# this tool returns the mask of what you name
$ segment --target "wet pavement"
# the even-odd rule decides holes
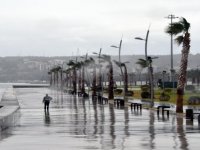
[[[156,111],[144,109],[141,111],[131,111],[130,107],[128,108],[117,108],[110,104],[100,105],[102,104],[95,104],[90,100],[86,100],[44,88],[23,88],[21,89],[15,89],[21,109],[19,111],[20,117],[17,126],[7,129],[0,133],[0,149],[5,150],[64,150],[68,149],[87,150],[103,149],[108,150],[112,149],[127,150],[131,150],[133,149],[138,150],[155,149],[159,150],[164,149],[168,150],[170,149],[195,150],[199,149],[200,129],[196,119],[193,123],[187,122],[182,116],[170,115],[168,119],[167,116],[162,117],[161,114],[158,118]],[[42,99],[46,92],[53,97],[53,101],[50,106],[50,111],[45,113],[43,109]]]

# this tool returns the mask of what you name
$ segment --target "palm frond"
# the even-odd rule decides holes
[[[85,60],[81,62],[80,63],[81,68],[83,66],[88,66],[93,63],[95,63],[95,61],[91,56],[90,58]]]
[[[122,63],[118,61],[114,60],[113,60],[115,64],[119,67],[123,66],[122,65]]]
[[[103,54],[101,57],[103,60],[107,61],[111,61],[111,56]]]
[[[79,69],[81,68],[83,63],[82,64],[82,60],[81,62],[77,62],[76,64],[76,68]]]
[[[187,32],[188,31],[190,27],[190,23],[189,22],[188,23],[186,19],[182,17],[180,20],[180,22],[183,26],[184,27],[184,31]]]
[[[184,30],[184,27],[182,23],[178,22],[174,22],[174,23],[168,25],[170,26],[167,26],[167,28],[165,30],[166,33],[176,35],[180,33]]]
[[[76,63],[72,60],[71,60],[66,64],[69,66],[74,66],[75,64]]]
[[[178,36],[178,37],[174,39],[177,44],[180,45],[184,42],[183,41],[184,37],[181,35],[182,36]]]
[[[149,64],[148,61],[147,61],[144,59],[137,59],[139,60],[135,63],[139,65],[140,65],[141,68],[145,68],[148,67]]]

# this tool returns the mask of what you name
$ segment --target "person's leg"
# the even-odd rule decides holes
[[[48,109],[47,108],[47,102],[45,102],[44,105],[44,110]]]
[[[47,102],[47,112],[49,109],[49,102]]]

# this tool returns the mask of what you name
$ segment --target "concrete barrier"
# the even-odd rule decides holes
[[[20,107],[19,106],[18,100],[15,93],[13,88],[8,88],[3,94],[1,99],[0,102],[0,131],[9,127],[14,126],[17,122],[19,117],[19,113],[18,111]]]

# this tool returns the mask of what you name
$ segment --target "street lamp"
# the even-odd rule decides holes
[[[121,62],[121,50],[122,42],[122,38],[121,38],[119,46],[111,45],[111,47],[116,48],[120,49],[119,50],[119,62]]]
[[[149,31],[150,25],[149,27],[146,34],[146,38],[145,39],[140,37],[135,37],[136,40],[141,40],[145,41],[145,58],[147,61],[147,45],[148,41]]]
[[[119,50],[119,61],[121,64],[121,50],[122,42],[122,38],[121,38],[119,46],[111,45],[111,47],[116,48],[120,49]],[[122,78],[124,76],[123,73],[121,66],[120,67]]]
[[[173,74],[172,70],[173,72],[173,35],[171,32],[171,42],[170,40],[171,44],[170,42],[171,46],[171,69],[170,72],[171,70],[170,81],[172,81]],[[172,26],[173,20],[173,19],[180,18],[175,16],[176,15],[171,14],[166,17],[164,18],[170,19],[170,23]]]

